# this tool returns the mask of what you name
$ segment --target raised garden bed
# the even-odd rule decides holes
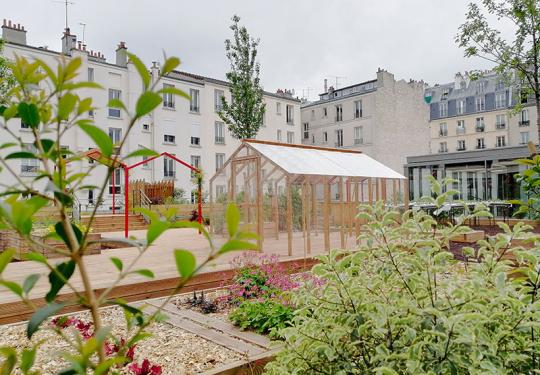
[[[243,355],[178,327],[170,323],[154,323],[148,330],[153,336],[140,342],[136,347],[134,353],[134,363],[140,363],[146,358],[153,364],[161,366],[163,374],[191,374],[203,372],[245,359]],[[66,366],[67,362],[59,357],[58,351],[69,351],[69,347],[50,330],[41,330],[32,337],[31,343],[44,341],[37,355],[35,369],[40,371],[44,374],[54,374]],[[26,324],[21,323],[17,324],[0,326],[0,346],[11,345],[21,349],[30,343],[26,338]],[[123,312],[118,308],[107,308],[102,310],[103,324],[112,327],[114,333],[121,336],[125,335],[125,324]],[[91,321],[89,312],[75,314],[70,316],[86,322]],[[131,372],[127,370],[122,374],[130,374]]]

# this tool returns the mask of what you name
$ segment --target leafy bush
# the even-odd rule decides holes
[[[260,333],[269,333],[273,337],[277,337],[279,330],[288,326],[293,317],[294,309],[290,306],[274,299],[258,301],[244,301],[234,310],[229,315],[229,319],[236,325],[243,329],[252,329]]]
[[[536,155],[531,159],[522,159],[518,160],[518,163],[527,167],[528,168],[516,175],[517,182],[519,182],[524,194],[527,198],[523,200],[514,200],[510,203],[518,204],[519,207],[514,214],[514,216],[521,217],[526,217],[535,220],[540,220],[540,155]]]
[[[334,251],[319,258],[321,263],[313,267],[313,273],[327,282],[319,288],[303,287],[291,292],[292,303],[297,307],[291,326],[280,331],[285,339],[285,348],[266,369],[269,374],[366,374],[465,374],[538,373],[540,369],[540,303],[538,299],[540,288],[540,252],[537,246],[531,250],[512,247],[511,241],[517,237],[521,238],[529,228],[519,223],[512,229],[501,223],[504,233],[478,242],[481,264],[463,264],[454,260],[452,254],[446,251],[451,235],[468,230],[460,224],[475,214],[456,218],[457,225],[448,224],[442,226],[426,213],[408,211],[401,215],[396,212],[387,212],[380,201],[375,207],[363,207],[360,216],[366,219],[359,250],[354,252]],[[516,264],[504,259],[511,251],[516,257]],[[533,240],[539,241],[540,237],[531,235]]]

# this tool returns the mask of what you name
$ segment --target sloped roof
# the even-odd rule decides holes
[[[407,179],[403,176],[381,163],[362,153],[357,151],[306,146],[300,145],[284,144],[255,140],[244,140],[244,142],[277,165],[289,174],[304,175],[332,176],[355,177],[367,177],[397,179]]]

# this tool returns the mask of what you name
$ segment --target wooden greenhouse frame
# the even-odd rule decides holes
[[[408,207],[408,184],[405,177],[358,151],[289,144],[246,139],[210,180],[210,219],[211,231],[216,235],[225,234],[224,212],[228,202],[236,202],[241,212],[241,223],[249,230],[256,232],[259,236],[258,244],[261,250],[274,252],[286,248],[288,256],[298,255],[301,247],[304,256],[324,252],[334,248],[345,248],[356,245],[362,223],[356,216],[358,204],[383,200],[387,205]]]

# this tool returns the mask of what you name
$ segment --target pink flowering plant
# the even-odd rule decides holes
[[[238,306],[228,315],[231,321],[242,329],[252,329],[260,333],[268,334],[272,337],[279,338],[279,331],[288,326],[294,315],[295,307],[290,301],[289,292],[307,283],[320,284],[320,280],[313,277],[311,273],[297,273],[298,267],[286,267],[279,262],[279,257],[274,254],[259,254],[246,252],[232,259],[231,265],[235,272],[232,282],[228,287],[230,294],[226,297],[231,304]]]

